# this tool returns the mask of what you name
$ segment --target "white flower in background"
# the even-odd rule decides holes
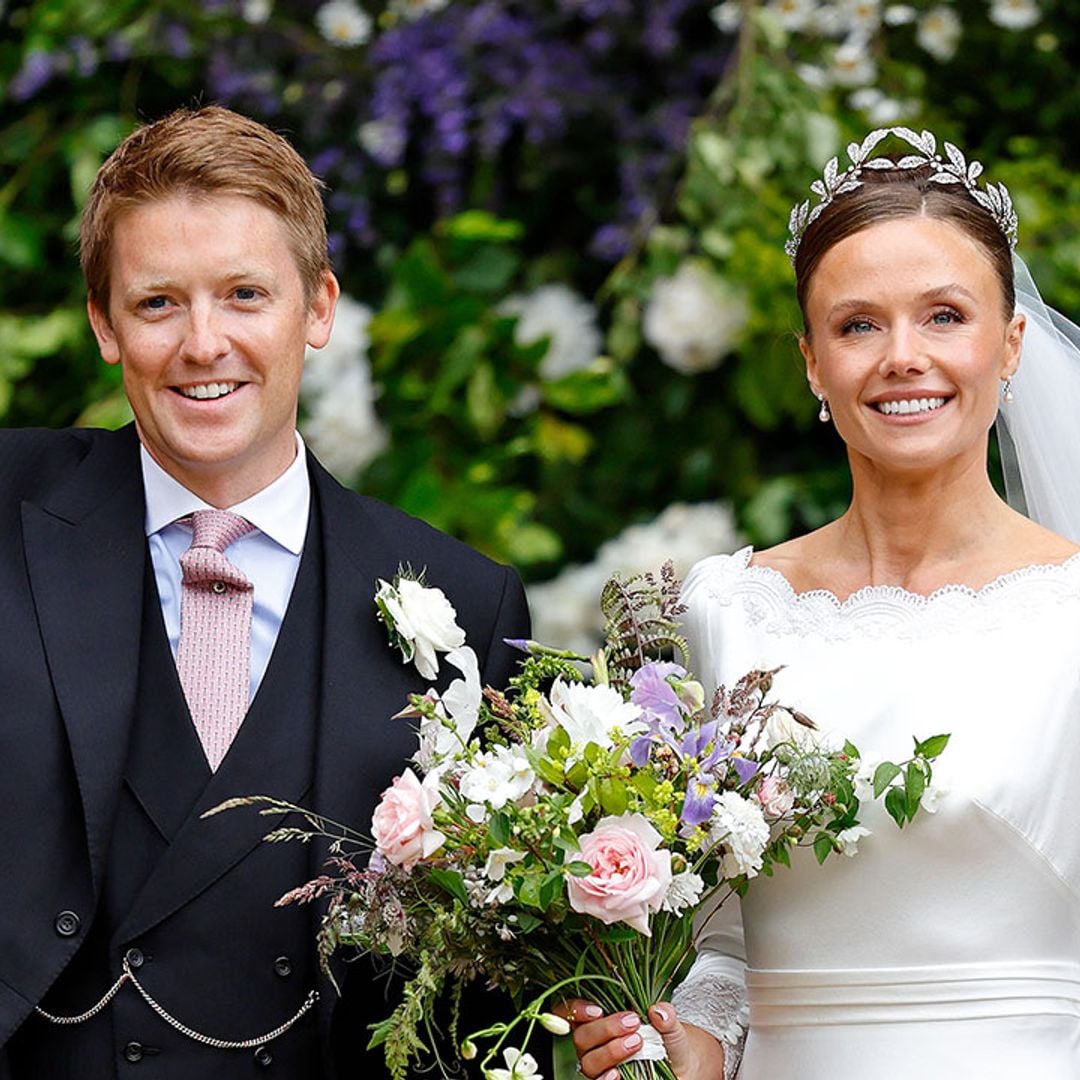
[[[1041,19],[1042,13],[1040,8],[1034,0],[993,0],[989,14],[990,20],[1001,27],[1016,30],[1025,29],[1034,25]]]
[[[881,25],[883,15],[880,0],[840,0],[838,6],[845,31],[866,38],[877,32]]]
[[[500,1068],[488,1069],[484,1071],[484,1080],[543,1080],[542,1075],[538,1072],[539,1067],[532,1055],[523,1052],[511,1046],[502,1052],[507,1069]]]
[[[410,21],[414,21],[428,14],[443,10],[448,4],[450,0],[390,0],[389,11],[398,16]]]
[[[645,729],[639,708],[623,699],[622,695],[610,686],[566,682],[560,677],[553,685],[547,702],[541,702],[550,723],[561,727],[567,732],[572,748],[580,749],[590,742],[604,748],[612,747],[614,732],[625,736]]]
[[[722,872],[727,878],[744,874],[748,877],[756,876],[762,865],[764,851],[769,839],[769,827],[759,804],[732,791],[725,791],[718,798],[708,830],[709,843],[721,843],[723,847]]]
[[[767,748],[772,749],[780,743],[789,743],[803,750],[814,749],[819,743],[818,734],[812,729],[800,724],[788,710],[778,707],[771,714],[766,722],[764,736]]]
[[[329,0],[315,12],[315,23],[323,38],[335,46],[350,47],[362,44],[369,40],[373,27],[373,19],[352,0]]]
[[[892,27],[911,24],[917,19],[917,12],[915,8],[907,4],[893,4],[886,7],[883,16],[885,24]]]
[[[652,523],[632,525],[600,547],[592,563],[568,567],[551,581],[530,586],[528,595],[536,640],[555,642],[586,655],[594,651],[601,640],[604,620],[598,601],[603,586],[613,573],[618,572],[625,577],[646,570],[656,570],[667,560],[672,560],[677,575],[684,578],[694,563],[708,555],[735,550],[741,543],[730,508],[717,503],[686,504],[677,503],[667,507]]]
[[[545,338],[549,339],[548,349],[540,361],[539,374],[544,380],[554,380],[588,367],[601,351],[602,340],[593,306],[565,284],[548,284],[540,287],[529,293],[510,296],[498,307],[501,314],[518,316],[513,336],[519,346],[528,346]]]
[[[836,839],[841,848],[841,853],[849,858],[857,855],[858,843],[862,838],[872,835],[871,830],[861,826],[854,826],[837,833]]]
[[[955,54],[962,31],[961,19],[952,8],[939,6],[926,13],[919,21],[916,33],[916,42],[927,52],[940,61],[947,61]]]
[[[796,65],[795,71],[807,86],[816,90],[826,89],[830,84],[829,76],[823,68],[817,65],[804,63]]]
[[[853,92],[848,99],[849,105],[865,114],[868,120],[876,126],[889,126],[909,116],[912,111],[911,104],[887,96],[877,87],[864,87]]]
[[[485,806],[497,811],[507,804],[521,799],[529,790],[535,781],[535,776],[523,749],[503,746],[497,746],[478,755],[474,766],[462,773],[459,788],[462,798],[482,811]],[[469,815],[475,820],[483,820],[485,814]]]
[[[838,4],[826,3],[816,8],[809,24],[808,30],[821,36],[832,37],[842,36],[845,32],[846,26],[846,18],[844,12]]]
[[[357,133],[357,139],[362,148],[380,163],[399,161],[407,143],[407,133],[401,125],[388,120],[370,120],[359,126]]]
[[[772,0],[766,7],[787,30],[798,31],[806,29],[810,24],[817,5],[816,0]]]
[[[854,778],[854,790],[856,798],[863,802],[874,798],[873,787],[873,778],[877,768],[881,763],[881,759],[877,755],[864,754],[860,759],[860,763]]]
[[[704,891],[704,880],[698,875],[689,871],[685,871],[673,876],[660,909],[678,915],[686,909],[696,907]]]
[[[829,74],[834,83],[841,86],[861,86],[874,81],[877,75],[877,66],[867,50],[865,41],[858,39],[851,39],[838,47],[833,54],[829,70]]]
[[[380,617],[391,633],[393,644],[401,650],[404,662],[414,661],[419,673],[428,680],[435,680],[439,669],[438,652],[448,652],[465,644],[465,634],[456,621],[456,611],[441,589],[425,586],[415,580],[401,576],[392,584],[380,579],[376,602]]]
[[[272,0],[243,0],[241,7],[241,14],[245,21],[252,25],[261,25],[266,23],[272,11]]]
[[[375,412],[374,403],[377,394],[372,382],[367,352],[369,344],[368,326],[372,315],[371,309],[343,295],[337,305],[332,333],[327,345],[320,350],[308,349],[301,386],[301,398],[305,416],[300,426],[302,434],[314,453],[331,472],[346,484],[352,482],[360,471],[386,448],[388,437]]]
[[[711,9],[709,13],[711,19],[718,29],[725,33],[733,33],[739,28],[742,18],[742,4],[737,0],[726,0]]]
[[[743,292],[696,261],[686,260],[673,277],[659,279],[654,283],[643,321],[643,336],[659,353],[663,362],[683,374],[692,374],[715,368],[724,356],[733,350],[749,318],[749,309]]]

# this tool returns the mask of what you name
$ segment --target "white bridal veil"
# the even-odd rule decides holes
[[[1044,304],[1030,273],[1020,257],[1014,256],[1017,309],[1026,315],[1027,323],[1020,366],[1012,381],[1013,400],[999,408],[998,427],[1008,502],[1051,530],[1080,544],[1080,327]]]

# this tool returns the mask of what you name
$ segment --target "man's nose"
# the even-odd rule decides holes
[[[186,332],[182,345],[182,355],[185,360],[201,364],[213,364],[229,351],[229,340],[224,328],[222,316],[209,303],[197,303],[192,305],[189,311]]]

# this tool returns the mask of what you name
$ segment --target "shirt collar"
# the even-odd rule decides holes
[[[306,532],[310,506],[310,481],[306,463],[306,448],[298,432],[296,436],[297,453],[290,467],[272,483],[247,499],[227,509],[243,517],[268,537],[295,555],[301,553]],[[149,454],[144,446],[140,446],[140,456],[146,503],[145,532],[148,537],[160,531],[180,518],[199,510],[212,508],[163,469]]]

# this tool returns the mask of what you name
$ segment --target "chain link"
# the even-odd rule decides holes
[[[126,982],[130,982],[150,1008],[164,1021],[176,1031],[195,1042],[217,1049],[252,1049],[265,1045],[285,1033],[313,1008],[319,998],[319,990],[311,989],[298,1011],[287,1021],[271,1031],[257,1037],[241,1040],[225,1040],[203,1034],[181,1023],[150,995],[134,975],[125,956],[123,963],[123,973],[98,1003],[85,1012],[76,1016],[55,1016],[36,1006],[35,1011],[49,1022],[62,1025],[73,1025],[89,1020],[105,1008]]]

